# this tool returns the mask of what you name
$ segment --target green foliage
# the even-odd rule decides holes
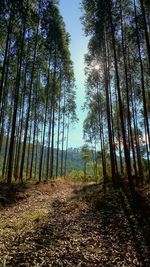
[[[76,171],[75,170],[71,171],[71,172],[67,174],[67,178],[70,182],[70,180],[74,182],[83,182],[84,180],[84,172],[82,171]]]
[[[83,160],[87,161],[91,159],[92,155],[90,150],[88,146],[86,145],[84,145],[81,150],[81,156]]]

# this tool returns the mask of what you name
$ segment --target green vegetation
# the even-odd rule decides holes
[[[99,151],[97,154],[97,160],[95,157],[95,152],[92,150],[87,146],[83,146],[83,147],[76,149],[78,148],[70,148],[67,150],[67,154],[66,165],[64,165],[62,174],[65,176],[70,177],[71,180],[76,180],[76,181],[80,180],[85,181],[97,181],[101,179],[102,179],[102,170],[101,159],[99,156]],[[37,152],[37,156],[36,161],[37,162],[33,161],[33,178],[38,181],[38,166],[37,169],[37,173],[34,172],[36,164],[39,166],[40,162],[40,154],[42,148],[41,144],[37,144],[37,148],[35,144],[35,149]],[[56,170],[56,166],[57,158],[58,156],[58,166],[59,168],[57,174],[59,177],[61,174],[61,169],[60,171],[61,161],[61,157],[62,153],[61,149],[57,155],[57,149],[54,149],[54,170]],[[25,165],[27,165],[29,159],[30,160],[31,160],[32,154],[32,150],[33,148],[31,143],[30,148],[28,148],[28,144],[27,143],[28,154],[25,158]],[[5,143],[2,144],[1,153],[1,158],[0,167],[2,167],[2,164],[4,159],[5,147]],[[46,173],[44,170],[46,170],[46,162],[43,162],[43,173],[42,179],[45,180]],[[28,175],[24,172],[24,180],[29,180],[29,172]],[[48,153],[47,152],[47,148],[44,148],[44,154]],[[66,151],[63,151],[64,155],[66,155]],[[86,176],[85,173],[85,164],[86,166]],[[56,172],[54,172],[54,177],[56,174]],[[0,177],[2,181],[2,174]],[[12,181],[15,181],[14,177]],[[107,173],[110,175],[110,172]],[[84,149],[87,148],[87,150]],[[4,139],[5,141],[5,136]]]
[[[0,223],[0,232],[3,231],[10,229],[10,228],[15,230],[16,231],[24,231],[26,227],[28,230],[32,223],[36,222],[36,223],[46,218],[47,216],[47,212],[46,208],[44,209],[38,209],[34,211],[28,212],[30,211],[27,211],[23,212],[21,216],[14,221],[12,223],[11,220],[6,222]],[[27,225],[28,223],[28,227]]]

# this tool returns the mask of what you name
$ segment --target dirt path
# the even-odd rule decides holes
[[[138,227],[136,219],[131,210],[126,198],[122,192],[118,190],[117,192],[112,189],[104,193],[100,186],[90,185],[85,186],[65,184],[61,183],[62,184],[50,186],[48,190],[48,185],[30,190],[26,193],[27,197],[22,200],[11,207],[0,211],[0,224],[4,223],[4,219],[10,221],[1,232],[0,250],[1,266],[19,266],[34,267],[38,266],[49,267],[66,266],[70,267],[85,266],[96,267],[115,266],[126,267],[139,266],[146,267],[150,266],[149,257],[149,249],[145,243],[142,233]],[[32,216],[35,211],[41,210],[41,214],[32,218]],[[23,223],[16,227],[20,218],[24,218]],[[23,214],[30,214],[30,216],[23,216]]]

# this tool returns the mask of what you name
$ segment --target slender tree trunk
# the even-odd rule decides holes
[[[137,12],[136,8],[136,4],[135,0],[134,1],[134,10],[135,16],[136,32],[137,42],[139,57],[141,73],[141,81],[142,93],[143,103],[144,117],[146,128],[147,133],[148,137],[149,148],[150,150],[150,134],[149,127],[148,116],[146,102],[145,86],[144,79],[144,72],[142,59],[141,50],[140,40],[138,27]]]
[[[114,128],[113,113],[112,97],[111,89],[110,89],[109,89],[110,98],[110,108],[111,112],[110,116],[111,116],[112,132],[112,140],[113,144],[114,156],[115,172],[117,176],[117,180],[119,178],[118,165],[116,151],[115,136]],[[110,88],[110,77],[109,78],[109,87]]]
[[[101,130],[102,144],[102,160],[103,164],[102,162],[103,166],[103,171],[104,185],[104,189],[105,187],[107,178],[107,174],[106,161],[106,156],[105,145],[104,134],[104,130],[103,125],[102,123]]]
[[[18,117],[18,126],[16,130],[16,134],[15,149],[16,150],[14,154],[14,174],[15,182],[18,178],[18,172],[19,160],[20,158],[18,157],[20,153],[21,143],[21,134],[22,128],[21,130],[22,126],[22,116],[21,116],[22,114],[21,107],[20,110]]]
[[[32,123],[31,121],[29,128],[29,138],[28,145],[27,149],[26,149],[25,150],[25,155],[27,158],[26,159],[26,179],[30,178],[29,177],[29,167],[30,163],[29,165],[30,161],[31,147],[31,139],[32,127]],[[27,150],[27,156],[26,155],[26,150]],[[19,178],[21,179],[20,176]],[[23,170],[24,172],[24,169]]]
[[[105,60],[104,67],[104,80],[106,96],[106,101],[107,117],[108,130],[109,142],[110,153],[111,165],[111,172],[112,180],[115,186],[116,182],[116,173],[115,166],[114,151],[112,137],[112,127],[111,123],[110,108],[109,90],[109,80],[108,82],[109,76],[109,72],[107,64],[107,54],[106,47],[105,45],[104,60]]]
[[[2,170],[2,179],[4,180],[5,175],[6,171],[7,156],[8,152],[9,140],[10,135],[11,123],[11,118],[10,116],[10,120],[8,124],[8,128],[6,142],[5,150],[4,154],[4,158]]]
[[[126,56],[127,51],[126,48],[126,43],[124,31],[123,26],[122,9],[121,0],[120,3],[120,7],[121,25],[122,43],[123,60],[124,66],[125,82],[126,90],[126,94],[127,112],[127,118],[129,133],[129,144],[131,139],[131,145],[133,157],[133,161],[135,173],[136,181],[138,184],[138,176],[136,162],[135,152],[134,147],[133,136],[131,122],[130,104],[129,90],[129,86],[128,81],[129,80],[128,75],[127,57]]]
[[[61,154],[61,168],[60,172],[61,178],[63,175],[63,170],[64,156],[64,142],[65,128],[65,115],[66,101],[66,94],[65,96],[66,93],[64,89],[64,106],[63,115],[62,130],[62,144],[61,151],[62,149]]]
[[[43,155],[42,166],[42,172],[41,177],[44,177],[44,183],[46,181],[45,177],[46,173],[45,164],[46,166],[46,147],[44,147]]]
[[[134,98],[134,92],[133,92],[134,90],[132,82],[132,77],[133,76],[129,75],[129,84],[131,92],[131,97],[132,113],[133,127],[134,131],[134,135],[135,145],[137,157],[138,168],[138,172],[140,177],[140,181],[142,179],[143,175],[143,169],[142,165],[141,154],[139,142],[139,139],[137,135],[137,129],[138,125],[136,123],[137,119],[136,121],[137,116],[136,105],[136,100]],[[128,52],[128,59],[129,69],[131,68],[130,66],[130,62],[129,51]],[[139,186],[139,182],[137,178],[136,183],[137,181],[137,186]]]
[[[48,97],[46,97],[46,103],[45,114],[44,123],[43,138],[41,146],[42,146],[41,153],[40,161],[39,166],[39,182],[41,182],[42,167],[43,159],[44,150],[45,140],[46,127],[47,115],[48,101]]]
[[[0,134],[0,154],[1,152],[3,142],[4,132],[5,121],[5,117],[3,116],[1,127]]]
[[[8,54],[7,59],[7,66],[5,75],[4,84],[2,85],[3,89],[2,89],[3,91],[3,95],[2,100],[0,106],[1,111],[0,114],[0,125],[3,124],[3,120],[5,120],[5,113],[7,109],[7,105],[8,99],[7,100],[8,94],[8,90],[7,86],[8,78],[9,66],[9,62],[10,58]],[[3,135],[1,131],[0,134],[1,138],[3,138]],[[8,49],[9,51],[10,46]],[[1,147],[0,149],[1,151]]]
[[[98,183],[97,179],[98,175],[98,166],[97,153],[97,146],[96,135],[95,138],[95,151],[94,149],[95,153],[95,174],[96,180]]]
[[[69,127],[70,117],[68,112],[68,119],[67,130],[67,134],[66,147],[65,160],[64,176],[64,178],[66,178],[67,166],[67,161],[68,151],[69,137]]]
[[[54,177],[53,176],[54,166],[54,140],[55,126],[55,110],[53,105],[52,112],[52,131],[51,146],[51,157],[50,172],[50,178]]]
[[[99,94],[99,84],[97,81],[96,91],[97,89],[97,101],[98,119],[100,134],[101,151],[102,159],[103,176],[104,181],[105,181],[107,176],[106,167],[106,160],[105,153],[104,142],[103,127],[102,118],[101,103],[101,96]]]
[[[38,127],[38,122],[37,125],[37,140],[36,145],[35,158],[35,164],[34,177],[35,181],[37,177],[37,171],[38,157],[38,151],[39,147],[38,136],[39,132]]]
[[[34,123],[33,138],[32,153],[31,158],[30,173],[30,174],[29,176],[31,181],[32,177],[33,165],[34,158],[35,144],[36,135],[37,125],[37,84],[36,87],[36,92],[35,101],[34,105],[35,103],[34,114],[35,118],[34,119]]]
[[[121,98],[120,83],[119,76],[118,63],[116,49],[115,35],[114,30],[114,26],[112,21],[111,4],[110,2],[110,20],[112,36],[112,42],[114,54],[114,62],[115,66],[116,80],[117,89],[119,105],[120,117],[121,125],[122,135],[123,139],[124,151],[126,166],[127,175],[128,177],[130,186],[132,186],[131,171],[131,170],[130,152],[127,145],[126,137],[126,133],[124,121],[123,110],[122,100]]]
[[[139,142],[138,127],[138,123],[137,110],[136,103],[134,100],[135,104],[135,108],[133,105],[134,105],[133,103],[133,99],[132,99],[133,115],[134,132],[135,138],[136,147],[137,155],[138,165],[140,180],[141,184],[142,184],[143,176],[143,169],[141,157],[141,151]],[[139,181],[137,181],[137,186],[139,186]]]
[[[8,30],[7,32],[6,43],[5,52],[3,64],[2,71],[2,73],[0,85],[0,107],[1,105],[3,91],[3,87],[5,78],[5,71],[7,62],[8,48],[9,48],[10,36],[12,29],[12,19],[10,19],[9,22]]]
[[[16,85],[14,101],[13,119],[12,120],[12,127],[10,141],[9,150],[8,165],[8,169],[7,182],[10,183],[11,183],[12,177],[13,161],[14,151],[15,137],[16,123],[18,107],[19,95],[20,84],[21,76],[22,63],[24,47],[24,41],[25,37],[26,27],[25,22],[23,26],[22,41],[21,43],[20,58],[18,54],[18,67],[16,81]]]
[[[86,175],[87,169],[86,171],[87,167],[87,163],[85,159],[84,162],[84,181],[86,181]]]
[[[33,172],[32,174],[33,168],[34,155],[35,147],[35,141],[36,135],[37,123],[35,118],[34,124],[33,139],[32,149],[31,156],[31,161],[30,170],[29,179],[32,180],[32,178]]]
[[[46,171],[46,180],[48,180],[49,174],[50,159],[50,153],[51,149],[50,148],[51,140],[51,136],[52,122],[52,107],[51,107],[50,111],[49,126],[48,137],[48,141],[47,156]]]
[[[22,152],[21,162],[20,169],[20,179],[22,182],[23,178],[23,171],[24,165],[25,153],[27,137],[28,128],[30,113],[31,105],[31,101],[32,91],[34,75],[35,63],[37,51],[38,37],[39,26],[39,22],[38,21],[36,36],[35,44],[34,49],[33,61],[31,73],[30,86],[29,91],[28,108],[27,112],[26,121],[24,137]]]
[[[120,125],[120,117],[118,113],[118,108],[117,104],[118,102],[117,93],[117,89],[115,85],[115,94],[116,106],[116,110],[117,114],[116,115],[117,119],[116,117],[117,121],[117,131],[116,133],[119,147],[119,151],[120,165],[120,169],[121,175],[123,178],[124,173],[124,169],[122,155],[121,140],[122,139]]]
[[[21,102],[22,106],[21,118],[20,122],[19,133],[18,150],[16,154],[16,159],[15,170],[14,174],[15,180],[18,180],[19,176],[20,159],[21,152],[22,148],[22,143],[23,127],[24,121],[25,105],[26,88],[27,86],[27,71],[28,65],[27,62],[25,67],[24,74],[24,82],[22,96]]]
[[[146,18],[145,9],[144,5],[143,0],[140,0],[141,8],[143,19],[144,25],[145,37],[146,41],[147,51],[149,63],[149,71],[150,69],[150,45],[149,36],[147,24]]]
[[[56,95],[55,97],[56,89],[56,73],[57,61],[57,57],[56,44],[55,46],[54,63],[54,69],[53,80],[52,97],[51,101],[52,113],[52,128],[51,145],[51,151],[50,168],[50,178],[54,177],[53,176],[54,170],[54,142],[55,126],[55,107]]]
[[[61,118],[60,114],[61,116],[60,111],[61,111],[60,107],[60,103],[61,99],[59,95],[59,102],[58,117],[58,122],[57,137],[57,145],[56,160],[56,179],[58,176],[58,171],[59,157],[59,149],[60,135],[60,116]]]

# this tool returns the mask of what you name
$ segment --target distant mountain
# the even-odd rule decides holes
[[[81,149],[79,148],[69,148],[66,153],[65,149],[63,152],[63,172],[66,164],[66,173],[68,173],[74,170],[77,171],[83,170],[84,162],[81,157]],[[26,170],[28,163],[28,168],[30,168],[31,160],[32,156],[32,152],[33,144],[27,144],[26,151],[25,159],[25,163],[24,165]],[[35,157],[37,161],[37,173],[38,171],[40,161],[41,151],[42,147],[40,143],[37,146],[36,144],[34,150],[36,154],[34,157],[33,166],[33,171],[35,168]],[[2,168],[4,160],[5,154],[6,140],[6,136],[5,138],[4,136],[1,150],[0,161],[0,168]],[[62,158],[62,152],[63,151],[59,150],[58,157],[58,175],[60,175],[60,171]],[[47,159],[47,147],[45,147],[44,150],[43,169],[44,170],[46,169]],[[57,151],[55,147],[54,152],[54,173],[55,175],[56,163]],[[17,150],[17,145],[15,145],[15,153]]]

